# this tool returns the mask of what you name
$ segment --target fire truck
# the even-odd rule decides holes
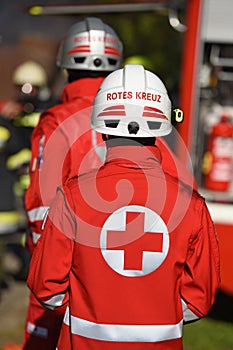
[[[233,23],[232,19],[233,11],[233,0],[190,0],[188,4],[186,22],[187,29],[184,39],[180,94],[180,105],[184,113],[184,120],[178,131],[187,148],[192,160],[193,170],[199,186],[199,190],[207,200],[207,204],[216,227],[219,240],[221,264],[221,290],[228,295],[233,296],[233,261],[232,257],[233,251]],[[183,162],[187,162],[187,155],[179,146],[177,151]]]

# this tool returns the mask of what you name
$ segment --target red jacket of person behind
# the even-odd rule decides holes
[[[78,170],[77,166],[92,147],[93,141],[100,144],[101,135],[92,135],[90,128],[90,119],[91,107],[95,96],[103,79],[101,76],[94,78],[83,78],[66,85],[62,94],[62,103],[47,110],[41,114],[39,122],[32,135],[31,142],[30,184],[25,196],[25,204],[28,215],[28,223],[31,233],[28,244],[30,252],[32,252],[36,243],[42,232],[42,224],[44,216],[55,196],[57,187],[66,181],[66,179],[76,174]],[[89,162],[94,167],[101,165],[103,160],[95,155]],[[80,142],[74,142],[79,138]],[[73,154],[70,148],[74,149]],[[82,147],[79,146],[81,141]]]
[[[47,110],[41,114],[39,122],[34,130],[31,141],[32,151],[32,155],[30,165],[30,185],[26,193],[25,200],[25,205],[28,213],[29,235],[27,242],[28,248],[32,254],[35,246],[35,245],[43,230],[42,225],[43,219],[56,193],[57,186],[65,182],[67,178],[71,177],[78,172],[77,166],[92,147],[93,142],[97,145],[102,136],[93,134],[90,129],[90,121],[91,107],[95,96],[103,79],[100,76],[95,78],[83,78],[66,85],[62,94],[62,103]],[[45,309],[36,299],[34,295],[30,292],[30,300],[26,319],[23,345],[23,349],[55,349],[60,331],[63,315],[57,315],[50,311]],[[103,161],[95,155],[94,159],[88,159],[93,166],[99,166]]]
[[[160,153],[157,147],[123,146],[108,148],[106,164],[98,170],[72,179],[58,192],[45,224],[44,232],[33,253],[28,280],[29,287],[44,306],[59,313],[66,309],[59,341],[57,346],[58,350],[78,349],[83,350],[131,349],[138,350],[152,349],[161,350],[182,350],[182,329],[184,321],[193,321],[206,315],[213,304],[219,283],[219,254],[215,229],[204,200],[197,192],[180,183],[178,179],[165,173],[160,164]]]

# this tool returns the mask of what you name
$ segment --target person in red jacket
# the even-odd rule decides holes
[[[215,228],[204,200],[197,191],[179,181],[177,177],[164,172],[161,162],[161,153],[155,142],[157,137],[169,134],[172,129],[171,122],[171,104],[165,86],[158,76],[146,70],[140,65],[127,65],[122,69],[117,70],[106,77],[99,90],[94,101],[91,120],[93,129],[102,134],[107,146],[106,163],[98,169],[72,178],[59,188],[48,215],[44,222],[44,231],[38,242],[32,257],[28,279],[28,286],[42,305],[58,315],[66,310],[57,347],[58,350],[80,349],[79,350],[131,349],[182,350],[182,331],[184,323],[197,320],[205,316],[213,305],[220,281],[219,274],[219,255],[217,238]]]
[[[25,204],[28,215],[30,234],[28,238],[28,248],[32,253],[37,240],[42,232],[41,222],[45,213],[56,193],[56,187],[61,184],[60,178],[56,178],[62,166],[64,152],[67,152],[65,171],[62,181],[66,181],[67,177],[72,176],[72,171],[76,174],[76,167],[71,168],[71,155],[67,151],[72,143],[72,131],[77,129],[78,124],[84,132],[85,126],[89,124],[90,117],[87,113],[90,108],[101,83],[108,74],[121,66],[122,56],[122,44],[118,36],[111,27],[98,18],[90,17],[72,25],[60,45],[56,64],[67,71],[68,81],[62,93],[61,103],[47,110],[41,114],[39,122],[32,135],[31,141],[30,184],[25,196]],[[62,316],[58,316],[42,307],[37,301],[31,293],[26,321],[23,344],[23,350],[38,349],[55,350],[61,326]],[[90,130],[84,136],[85,145],[84,150],[80,149],[78,142],[74,146],[81,155],[92,147],[92,135]],[[56,131],[58,139],[53,146],[51,153],[43,151]],[[46,169],[47,164],[52,168],[52,172]],[[39,175],[45,173],[42,182]],[[42,194],[41,187],[46,189]],[[66,129],[66,119],[69,123]]]

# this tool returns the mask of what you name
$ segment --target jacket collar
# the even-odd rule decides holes
[[[91,98],[95,97],[100,86],[100,85],[104,79],[103,77],[99,77],[93,78],[89,77],[87,78],[82,78],[75,81],[71,83],[67,83],[63,90],[61,99],[63,103],[66,103],[72,100],[76,99],[80,97],[84,97]]]
[[[161,163],[161,154],[159,149],[155,146],[139,146],[133,145],[135,146],[121,146],[109,147],[107,151],[106,163],[116,163],[119,165],[127,167],[136,168],[140,167],[141,168],[153,168],[157,165]]]

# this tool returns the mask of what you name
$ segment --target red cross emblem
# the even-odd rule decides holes
[[[126,227],[125,231],[108,231],[107,238],[107,249],[118,250],[124,250],[124,270],[142,270],[142,257],[143,251],[158,252],[162,252],[163,234],[160,232],[144,232],[145,213],[143,212],[139,213],[135,212],[126,212]]]
[[[101,231],[100,240],[100,248],[106,263],[119,274],[131,277],[143,276],[152,272],[158,268],[163,262],[168,254],[169,246],[169,236],[166,224],[158,214],[152,210],[142,206],[131,205],[120,208],[111,214],[105,222]]]

